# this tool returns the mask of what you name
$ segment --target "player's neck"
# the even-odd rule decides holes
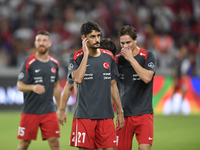
[[[93,57],[98,57],[101,53],[99,48],[97,49],[89,49],[89,55]]]
[[[44,62],[48,62],[49,60],[49,54],[47,52],[44,54],[42,54],[38,52],[36,52],[35,56],[39,61]]]
[[[133,57],[137,55],[139,53],[140,49],[137,45],[132,52],[133,56]]]

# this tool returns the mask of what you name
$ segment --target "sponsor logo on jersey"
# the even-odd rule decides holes
[[[22,79],[24,77],[24,73],[22,71],[18,76],[19,79]]]
[[[89,80],[93,79],[93,74],[85,74],[84,76],[84,80]]]
[[[34,73],[38,73],[40,70],[40,69],[38,69],[34,71],[36,72]]]
[[[28,69],[32,63],[36,61],[35,55],[33,55],[29,57],[26,63],[26,73],[28,73]]]
[[[117,54],[116,57],[122,56],[121,52]]]
[[[137,74],[133,74],[133,76],[132,81],[141,80],[140,78]]]
[[[119,75],[120,79],[124,79],[124,74],[119,74],[120,76]]]
[[[51,82],[55,82],[55,76],[51,76],[50,78]]]
[[[103,66],[105,69],[109,69],[109,63],[107,62],[105,62],[104,61]]]
[[[105,51],[105,50],[102,52],[111,56],[114,55],[109,51]]]
[[[68,67],[68,70],[71,70],[74,66],[71,62]]]
[[[82,53],[84,52],[81,52],[76,55],[78,57],[84,54]]]
[[[42,83],[43,81],[43,77],[34,77],[35,83]]]
[[[103,73],[103,76],[104,80],[111,79],[111,73]]]
[[[154,68],[154,65],[151,61],[149,64],[148,62],[148,67],[153,68]]]
[[[144,49],[140,49],[139,54],[139,55],[144,57],[145,58],[145,62],[146,62],[148,54],[146,50]]]
[[[34,58],[31,60],[30,61],[28,64],[30,65],[37,59]]]
[[[102,53],[110,55],[114,60],[114,58],[113,53],[107,50],[100,49],[100,50]]]
[[[146,56],[146,54],[140,52],[141,57],[142,56]]]
[[[52,67],[51,69],[52,73],[54,73],[55,75],[56,71],[55,67]]]

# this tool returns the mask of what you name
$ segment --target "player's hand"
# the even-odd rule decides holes
[[[37,93],[38,94],[43,94],[45,92],[45,88],[44,85],[37,84],[33,86],[33,92]]]
[[[66,123],[67,117],[65,113],[65,111],[58,109],[57,112],[57,117],[60,124],[64,126],[64,123]]]
[[[89,54],[89,50],[87,45],[88,39],[86,37],[84,40],[83,38],[82,44],[82,48],[84,52],[84,54],[88,55]]]
[[[131,60],[133,57],[133,55],[131,49],[127,47],[125,47],[121,49],[121,53],[127,61]]]
[[[116,130],[121,130],[119,129],[123,128],[125,121],[124,122],[124,117],[123,112],[119,112],[116,119]]]

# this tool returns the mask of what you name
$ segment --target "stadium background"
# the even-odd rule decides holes
[[[156,115],[200,115],[200,78],[198,77],[191,77],[187,76],[186,81],[188,88],[184,101],[181,101],[180,95],[179,92],[173,102],[172,99],[171,101],[173,91],[174,81],[172,77],[160,75],[156,75],[154,78],[153,97],[153,106],[155,114]],[[0,80],[0,110],[20,110],[23,102],[23,93],[17,90],[16,86],[17,78],[15,77],[2,77]],[[68,107],[73,106],[75,103],[76,99],[73,92],[72,93],[70,99],[68,102]],[[63,89],[66,83],[66,78],[62,78],[64,79],[60,79],[60,81],[62,88]]]
[[[120,27],[127,24],[135,27],[138,35],[137,42],[138,46],[154,52],[156,54],[158,62],[154,87],[154,101],[153,105],[156,113],[160,114],[168,109],[170,105],[182,105],[181,103],[171,104],[168,102],[172,95],[172,91],[174,84],[174,71],[180,70],[181,74],[188,77],[187,82],[188,91],[186,97],[187,104],[183,105],[189,105],[187,114],[200,114],[200,101],[199,103],[200,89],[199,85],[200,67],[200,1],[198,0],[145,0],[99,0],[93,1],[87,0],[83,1],[75,0],[20,0],[0,0],[0,91],[0,108],[8,108],[7,105],[16,104],[20,104],[23,102],[21,93],[17,91],[15,86],[21,63],[28,56],[35,53],[35,49],[33,43],[36,32],[40,30],[48,30],[51,34],[51,39],[53,43],[49,54],[59,60],[61,66],[59,74],[62,82],[66,78],[69,54],[77,50],[81,49],[80,27],[82,23],[88,20],[94,20],[99,24],[102,30],[102,37],[111,38],[115,43],[119,53],[120,49],[117,33]],[[164,114],[170,114],[168,111]]]
[[[17,76],[19,72],[21,63],[28,56],[35,53],[33,42],[36,32],[40,30],[48,30],[51,34],[51,39],[53,43],[49,54],[59,60],[61,68],[59,72],[62,86],[64,86],[66,79],[67,69],[69,58],[69,54],[81,48],[81,42],[79,30],[82,23],[88,20],[94,20],[99,24],[102,30],[102,37],[107,38],[111,38],[115,43],[119,53],[120,49],[117,33],[120,27],[127,24],[135,27],[137,31],[138,37],[137,43],[139,47],[152,51],[156,54],[158,63],[156,75],[154,81],[154,92],[153,105],[156,117],[155,122],[157,118],[162,121],[167,120],[164,115],[169,115],[177,118],[171,121],[179,120],[183,124],[187,124],[188,118],[181,118],[185,116],[193,118],[194,116],[199,117],[200,113],[200,62],[200,0],[107,0],[33,0],[0,0],[0,109],[1,119],[3,119],[4,113],[14,110],[20,111],[23,100],[22,93],[16,90]],[[186,82],[188,89],[186,96],[186,100],[183,102],[180,101],[180,95],[177,95],[177,102],[170,101],[172,95],[174,83],[174,72],[177,68],[176,62],[181,64],[180,70],[186,77]],[[5,125],[0,127],[1,134],[5,126]],[[178,130],[179,124],[173,127]],[[194,140],[191,144],[198,145]],[[167,132],[164,132],[159,131],[167,136]],[[197,138],[197,136],[190,136],[190,138]],[[184,133],[186,128],[181,128]],[[189,149],[189,144],[184,149]],[[200,133],[198,129],[195,134]],[[179,56],[184,52],[183,57]],[[180,139],[180,143],[185,141]],[[11,133],[15,136],[16,132]],[[191,124],[196,122],[190,121]],[[16,138],[13,139],[18,142]]]

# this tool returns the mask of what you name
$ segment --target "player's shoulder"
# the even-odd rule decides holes
[[[138,54],[146,59],[144,60],[146,61],[148,57],[148,53],[146,49],[143,49],[141,47]]]
[[[84,52],[83,53],[83,49],[81,49],[75,52],[70,54],[70,58],[73,58],[75,60],[80,57],[83,56]]]
[[[118,64],[119,61],[124,59],[124,57],[120,51],[119,53],[115,55],[115,62]]]
[[[118,65],[120,60],[125,58],[123,56],[120,51],[116,56],[115,54],[115,61],[117,64]]]
[[[102,53],[110,56],[114,59],[114,56],[112,52],[108,50],[104,49],[100,49],[100,50]]]
[[[140,47],[140,50],[138,54],[141,56],[144,56],[146,61],[147,58],[153,58],[151,57],[156,58],[156,55],[151,51],[145,49],[141,49]]]
[[[36,55],[30,55],[32,56],[28,56],[25,61],[27,65],[28,64],[31,65],[33,63],[37,60],[35,56]]]
[[[57,64],[58,67],[60,67],[60,64],[58,60],[53,57],[49,55],[49,57],[50,61],[55,62],[53,63]]]
[[[115,57],[117,58],[122,57],[124,56],[120,53],[122,52],[119,52]]]
[[[35,56],[36,55],[30,55],[32,56],[28,56],[25,60],[24,62],[26,67],[27,68],[28,68],[37,60]]]
[[[30,55],[32,56],[28,56],[23,63],[23,65],[26,69],[26,72],[28,72],[28,70],[32,64],[35,64],[33,63],[37,60],[35,56],[36,55]]]
[[[139,53],[137,53],[141,56],[147,57],[148,55],[148,51],[145,49],[140,48]]]
[[[148,57],[152,57],[156,59],[156,56],[154,52],[150,51],[147,50],[148,56]]]

